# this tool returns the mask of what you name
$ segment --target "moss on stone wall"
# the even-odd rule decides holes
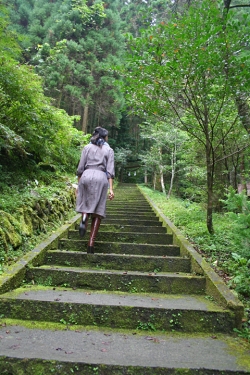
[[[66,213],[75,207],[75,192],[73,188],[68,188],[68,189],[60,193],[60,195],[54,196],[51,199],[35,197],[27,202],[25,206],[18,208],[15,213],[11,214],[4,211],[0,211],[0,252],[8,253],[8,250],[18,250],[29,237],[47,231],[47,227],[51,224],[59,222],[62,223],[66,218]]]

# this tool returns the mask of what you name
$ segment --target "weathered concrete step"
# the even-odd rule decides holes
[[[32,330],[21,325],[13,325],[9,324],[0,327],[1,342],[0,351],[0,373],[4,375],[15,375],[20,374],[24,375],[44,374],[67,375],[71,374],[80,375],[176,375],[245,375],[250,373],[249,354],[246,348],[229,335],[219,334],[215,336],[210,334],[197,335],[193,334],[170,333],[160,334],[149,332],[140,333],[134,331],[98,330],[91,330],[76,326],[73,330],[56,328],[54,323],[49,330],[48,325],[39,329],[39,324],[34,322]]]
[[[135,204],[129,204],[125,203],[122,205],[117,206],[113,205],[107,205],[107,212],[120,211],[124,212],[128,212],[132,215],[135,213],[146,212],[150,212],[154,215],[155,215],[153,210],[152,209],[149,205],[149,204],[142,207]]]
[[[144,197],[140,191],[136,186],[136,189],[133,191],[132,191],[125,189],[121,189],[120,187],[117,189],[115,189],[115,196],[120,198],[127,199],[131,198],[132,197],[138,197],[142,199]]]
[[[95,253],[105,253],[128,254],[143,255],[147,255],[170,256],[180,256],[180,249],[177,245],[172,245],[142,244],[126,243],[118,242],[102,242],[97,240],[95,243]],[[77,239],[79,240],[60,239],[59,245],[59,249],[63,250],[78,251],[87,251],[88,236],[87,233],[83,240]]]
[[[234,318],[230,312],[222,309],[212,302],[203,297],[187,296],[170,296],[148,295],[120,293],[99,293],[94,291],[50,288],[44,289],[37,288],[31,287],[18,289],[14,292],[10,292],[0,296],[0,309],[3,316],[11,319],[49,321],[49,322],[89,326],[107,327],[119,329],[131,329],[159,331],[202,332],[231,332],[235,324]]]
[[[101,224],[99,231],[100,232],[112,232],[112,233],[117,232],[121,232],[148,233],[166,233],[166,228],[165,228],[161,226],[155,226],[147,225],[149,226],[138,225],[138,223],[135,224],[137,225],[124,225],[120,224],[115,221],[115,223],[106,223],[106,219],[105,222]],[[78,222],[75,227],[77,231],[79,227],[79,223]],[[90,228],[90,224],[88,229],[89,230]]]
[[[122,200],[121,198],[117,201],[116,199],[112,201],[107,201],[107,208],[118,207],[127,207],[132,208],[136,207],[141,208],[151,208],[151,207],[146,199],[138,199],[130,200],[126,199]]]
[[[135,219],[133,216],[125,218],[124,219],[123,215],[117,215],[109,214],[106,218],[102,220],[102,224],[108,224],[113,223],[121,225],[128,225],[155,226],[162,226],[162,224],[157,217],[153,216],[145,219],[146,218],[136,216]]]
[[[172,234],[162,233],[149,233],[151,232],[143,233],[121,232],[115,232],[115,233],[99,231],[96,238],[99,241],[111,242],[109,241],[118,242],[123,242],[143,244],[172,244],[173,238]],[[79,239],[79,232],[76,230],[70,230],[68,233],[68,239]]]
[[[176,257],[135,255],[113,254],[95,254],[90,256],[85,252],[77,252],[54,250],[49,250],[46,254],[45,264],[51,265],[55,265],[79,267],[86,267],[102,269],[111,269],[131,271],[158,272],[179,272],[190,273],[190,261],[188,258]]]
[[[134,220],[139,219],[150,219],[151,217],[155,218],[155,213],[152,211],[147,210],[142,211],[138,211],[134,210],[134,211],[129,210],[125,210],[119,209],[121,210],[116,209],[118,210],[108,211],[107,209],[107,216],[123,216],[123,218],[130,218]]]
[[[111,224],[101,224],[99,232],[111,232],[113,233],[118,232],[123,233],[121,232],[132,233],[132,232],[139,233],[167,233],[166,228],[159,226],[145,226],[139,225],[141,226],[135,225],[129,225]]]
[[[120,270],[104,271],[95,269],[59,266],[51,267],[46,265],[35,268],[31,268],[26,271],[26,281],[29,282],[31,281],[37,284],[54,286],[67,285],[70,287],[85,288],[100,290],[104,290],[130,292],[146,292],[155,293],[178,294],[205,294],[205,289],[206,281],[205,277],[193,275],[188,273],[147,273],[132,271],[125,272]]]

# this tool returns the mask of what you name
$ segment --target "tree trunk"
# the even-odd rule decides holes
[[[153,176],[153,189],[156,190],[156,181],[157,175],[154,171]]]
[[[239,95],[236,98],[236,102],[238,113],[239,115],[243,126],[250,135],[250,108],[248,102],[245,100]]]
[[[213,221],[213,190],[214,170],[214,161],[212,160],[211,153],[212,149],[210,148],[212,147],[210,143],[208,138],[206,142],[206,149],[207,179],[207,227],[208,231],[210,234],[214,234]]]
[[[173,184],[175,175],[176,165],[176,153],[177,151],[176,146],[176,142],[174,145],[174,148],[171,155],[171,177],[169,190],[167,196],[168,200],[169,199],[173,188]]]
[[[88,93],[86,97],[86,102],[83,113],[82,128],[83,133],[86,134],[87,132],[87,128],[88,116],[89,106],[88,101],[90,94]]]
[[[163,171],[163,166],[161,165],[159,166],[160,170],[160,179],[162,191],[165,195],[166,193],[164,182]]]
[[[166,193],[164,181],[163,171],[162,158],[162,149],[160,146],[159,151],[159,166],[160,176],[160,180],[162,191],[165,195]]]
[[[60,93],[58,97],[56,107],[59,108],[60,108],[61,104],[62,97],[62,93],[63,91],[61,87]]]

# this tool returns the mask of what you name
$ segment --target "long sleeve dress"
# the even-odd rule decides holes
[[[93,213],[99,215],[103,218],[106,216],[106,207],[108,184],[108,179],[114,178],[114,151],[107,143],[102,146],[98,146],[93,144],[89,144],[85,146],[82,152],[80,161],[77,170],[77,176],[81,178],[78,183],[78,192],[76,200],[76,211],[82,213]]]

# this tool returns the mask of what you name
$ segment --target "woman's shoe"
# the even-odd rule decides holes
[[[83,212],[81,223],[80,221],[79,229],[79,233],[82,238],[86,233],[87,227],[88,218],[88,214],[84,213]]]
[[[95,254],[94,253],[94,246],[88,246],[87,249],[87,253]]]

